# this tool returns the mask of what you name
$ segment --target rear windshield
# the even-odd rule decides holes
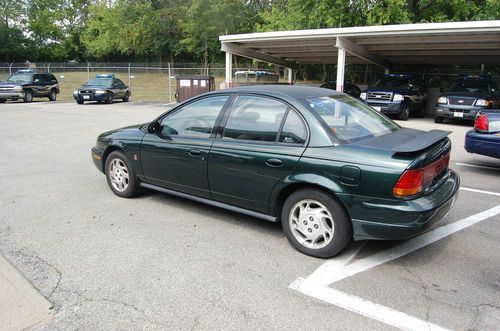
[[[453,83],[449,90],[451,92],[458,92],[479,93],[490,93],[490,87],[487,81],[475,80],[461,80],[454,83]]]
[[[306,100],[310,109],[319,116],[337,140],[342,143],[348,143],[358,141],[369,138],[381,136],[399,130],[399,125],[374,110],[365,104],[353,98],[346,95],[337,95],[335,96],[315,98]]]
[[[7,81],[7,82],[20,83],[29,83],[33,81],[33,74],[14,74],[8,78]]]

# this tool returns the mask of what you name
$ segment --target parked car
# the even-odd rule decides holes
[[[301,252],[316,257],[332,257],[343,249],[351,239],[405,239],[427,231],[445,216],[454,202],[459,185],[459,176],[448,168],[451,145],[447,132],[436,130],[428,132],[401,127],[365,104],[342,93],[314,87],[269,85],[243,87],[208,93],[191,99],[166,112],[150,122],[106,132],[99,136],[91,154],[96,167],[105,174],[110,188],[118,196],[128,198],[138,195],[142,188],[163,192],[275,222],[281,222],[286,236],[292,245]]]
[[[425,112],[425,104],[427,96],[425,83],[421,80],[416,78],[412,75],[400,74],[386,74],[372,86],[362,93],[359,97],[376,110],[388,115],[397,115],[398,119],[403,120],[407,120],[411,113],[423,118]]]
[[[343,92],[348,94],[356,98],[359,98],[361,93],[361,89],[359,87],[347,80],[347,81],[344,82],[344,85]],[[336,90],[336,82],[334,79],[333,81],[329,81],[324,83],[319,87],[323,88],[326,88],[334,90]]]
[[[59,87],[59,83],[54,75],[49,73],[38,73],[33,70],[28,69],[18,70],[18,71],[10,76],[6,81],[0,83],[0,103],[4,103],[8,100],[14,100],[12,101],[22,100],[25,102],[32,102],[34,97],[46,97],[51,101],[56,101],[57,95],[60,92]]]
[[[496,158],[500,158],[500,109],[495,110],[480,111],[475,120],[474,129],[467,132],[465,139],[465,149],[467,152]]]
[[[130,89],[121,80],[116,78],[113,74],[98,74],[95,79],[91,80],[78,89],[73,92],[73,97],[78,104],[82,104],[86,101],[91,101],[104,102],[110,104],[116,99],[120,99],[127,103],[131,95]]]
[[[435,123],[442,123],[445,118],[453,118],[464,119],[474,121],[478,112],[485,109],[500,108],[500,95],[497,85],[490,76],[484,75],[460,75],[447,91],[441,94],[436,103],[436,108]]]

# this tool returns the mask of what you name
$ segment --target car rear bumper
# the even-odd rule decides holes
[[[464,147],[467,152],[491,157],[500,158],[500,135],[496,134],[491,134],[479,133],[473,130],[467,132],[465,139],[465,143]]]
[[[460,184],[460,178],[456,173],[450,170],[448,178],[440,187],[430,194],[418,198],[413,200],[404,200],[398,201],[392,200],[374,201],[367,198],[362,201],[353,202],[357,205],[351,215],[353,222],[354,240],[360,240],[367,239],[400,240],[407,239],[428,231],[437,225],[447,214],[458,197],[458,191]],[[369,219],[359,217],[355,217],[359,215],[368,215]]]
[[[99,171],[104,172],[102,160],[102,151],[97,150],[94,146],[91,150],[91,154],[94,164]]]

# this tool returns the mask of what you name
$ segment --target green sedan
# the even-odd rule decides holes
[[[404,128],[348,95],[321,88],[276,85],[244,87],[213,92],[192,98],[148,123],[114,130],[101,134],[91,152],[94,163],[106,176],[110,188],[116,195],[126,198],[137,196],[144,189],[151,189],[234,211],[281,224],[288,240],[300,252],[316,257],[332,257],[344,249],[351,239],[357,240],[372,239],[397,240],[410,238],[430,229],[446,215],[456,199],[460,181],[458,175],[448,168],[451,148],[448,132],[437,130],[427,132]]]

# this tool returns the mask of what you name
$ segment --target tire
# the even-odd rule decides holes
[[[129,100],[130,96],[128,92],[127,92],[123,98],[124,103],[125,102],[129,102]]]
[[[84,102],[83,100],[76,100],[77,104],[81,105],[85,103]]]
[[[106,101],[104,101],[108,104],[112,104],[113,100],[113,94],[112,92],[108,92],[106,96]]]
[[[443,123],[443,119],[444,121],[443,117],[437,116],[435,116],[434,121],[436,123]]]
[[[26,103],[31,103],[33,100],[33,96],[32,92],[28,92],[30,91],[26,92],[25,93],[25,97],[24,95],[23,101]]]
[[[409,117],[410,112],[409,105],[406,105],[404,109],[399,113],[398,118],[399,120],[403,120],[406,121]]]
[[[51,92],[48,97],[49,101],[56,101],[57,97],[57,95],[55,91],[51,91]]]
[[[125,198],[132,198],[138,195],[141,191],[137,177],[126,156],[121,151],[115,151],[110,153],[106,159],[105,172],[108,184],[115,195]]]
[[[329,258],[334,256],[340,252],[345,248],[352,238],[352,224],[348,215],[341,204],[334,198],[328,194],[318,190],[308,189],[304,189],[295,192],[290,195],[285,202],[282,209],[281,219],[284,232],[289,242],[299,251],[307,255],[320,258]],[[301,210],[303,207],[311,209],[305,212]]]
[[[6,99],[0,99],[0,103],[5,103],[6,101]]]

